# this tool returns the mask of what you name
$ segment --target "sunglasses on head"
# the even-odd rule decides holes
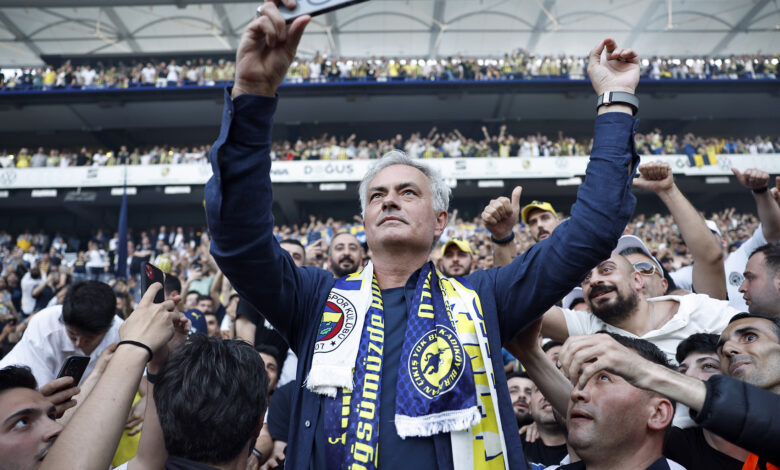
[[[663,277],[662,273],[659,272],[657,268],[653,263],[647,262],[639,262],[632,265],[640,274],[649,276],[655,274],[659,274],[659,277]]]

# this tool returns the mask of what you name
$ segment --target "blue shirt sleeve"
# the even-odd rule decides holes
[[[311,267],[298,268],[287,253],[279,245],[273,234],[271,167],[271,131],[277,99],[262,96],[242,95],[233,100],[226,89],[221,131],[209,154],[214,176],[206,184],[205,193],[207,221],[212,238],[211,252],[220,268],[240,295],[261,311],[297,352],[305,329],[301,327],[319,319],[310,318],[316,310],[317,293],[323,285],[333,280],[327,272]]]
[[[494,290],[502,345],[506,343],[582,281],[586,273],[600,262],[609,257],[632,214],[637,200],[631,192],[632,181],[639,159],[634,146],[635,120],[626,113],[606,113],[596,118],[593,147],[584,182],[579,188],[576,201],[571,210],[571,217],[559,225],[548,238],[532,246],[507,266],[476,272],[469,277],[470,282]]]

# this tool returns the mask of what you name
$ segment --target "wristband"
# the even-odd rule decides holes
[[[768,186],[765,186],[765,187],[758,189],[752,189],[752,192],[755,194],[760,194],[764,193],[768,191]]]
[[[258,459],[258,461],[262,462],[263,456],[262,452],[259,450],[255,448],[251,448],[251,453],[255,455]]]
[[[156,374],[151,373],[147,367],[146,369],[146,373],[147,381],[153,385],[157,384],[158,379],[158,375]]]
[[[492,242],[496,244],[501,245],[507,244],[514,240],[515,236],[514,232],[509,232],[511,233],[507,236],[500,239],[496,239],[491,233],[491,238]]]
[[[606,92],[597,98],[597,110],[602,106],[613,104],[625,104],[632,108],[632,114],[636,115],[639,108],[639,99],[633,94],[625,92]]]
[[[147,362],[151,361],[153,357],[153,353],[150,347],[142,343],[136,341],[130,340],[123,340],[123,341],[118,342],[117,347],[124,344],[128,344],[145,349],[148,353],[149,354],[149,358]]]

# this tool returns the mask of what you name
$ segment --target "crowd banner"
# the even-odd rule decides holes
[[[447,180],[533,179],[562,179],[584,176],[588,157],[571,157],[443,158],[424,160],[429,164],[440,170]],[[85,167],[45,168],[0,168],[0,189],[122,187],[125,182],[123,166],[90,166]],[[374,160],[314,160],[310,161],[276,161],[272,163],[271,178],[273,183],[313,183],[358,182]],[[642,162],[659,161],[669,163],[675,174],[691,176],[732,176],[731,167],[743,170],[750,168],[759,168],[772,174],[780,174],[780,156],[773,154],[760,154],[738,155],[724,154],[710,157],[693,164],[687,155],[651,155],[642,157]],[[183,185],[204,185],[212,173],[210,165],[204,163],[171,165],[166,164],[127,166],[127,187]]]

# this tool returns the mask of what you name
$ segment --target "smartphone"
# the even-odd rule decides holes
[[[322,233],[318,231],[312,231],[307,234],[307,246],[312,245],[322,239]]]
[[[90,361],[90,356],[72,355],[66,358],[57,376],[58,379],[65,376],[73,377],[74,381],[73,385],[77,387]]]
[[[144,276],[142,276],[142,290],[144,294],[153,283],[158,282],[164,286],[165,276],[163,272],[158,268],[150,263],[146,263],[145,266]],[[160,289],[155,296],[153,303],[163,303],[165,299],[165,294],[164,289]]]
[[[297,17],[305,15],[315,16],[358,3],[364,2],[368,0],[297,0],[295,9],[289,9],[285,7],[280,3],[278,4],[280,12],[287,23],[291,22]],[[257,15],[260,15],[262,4],[257,8]]]

